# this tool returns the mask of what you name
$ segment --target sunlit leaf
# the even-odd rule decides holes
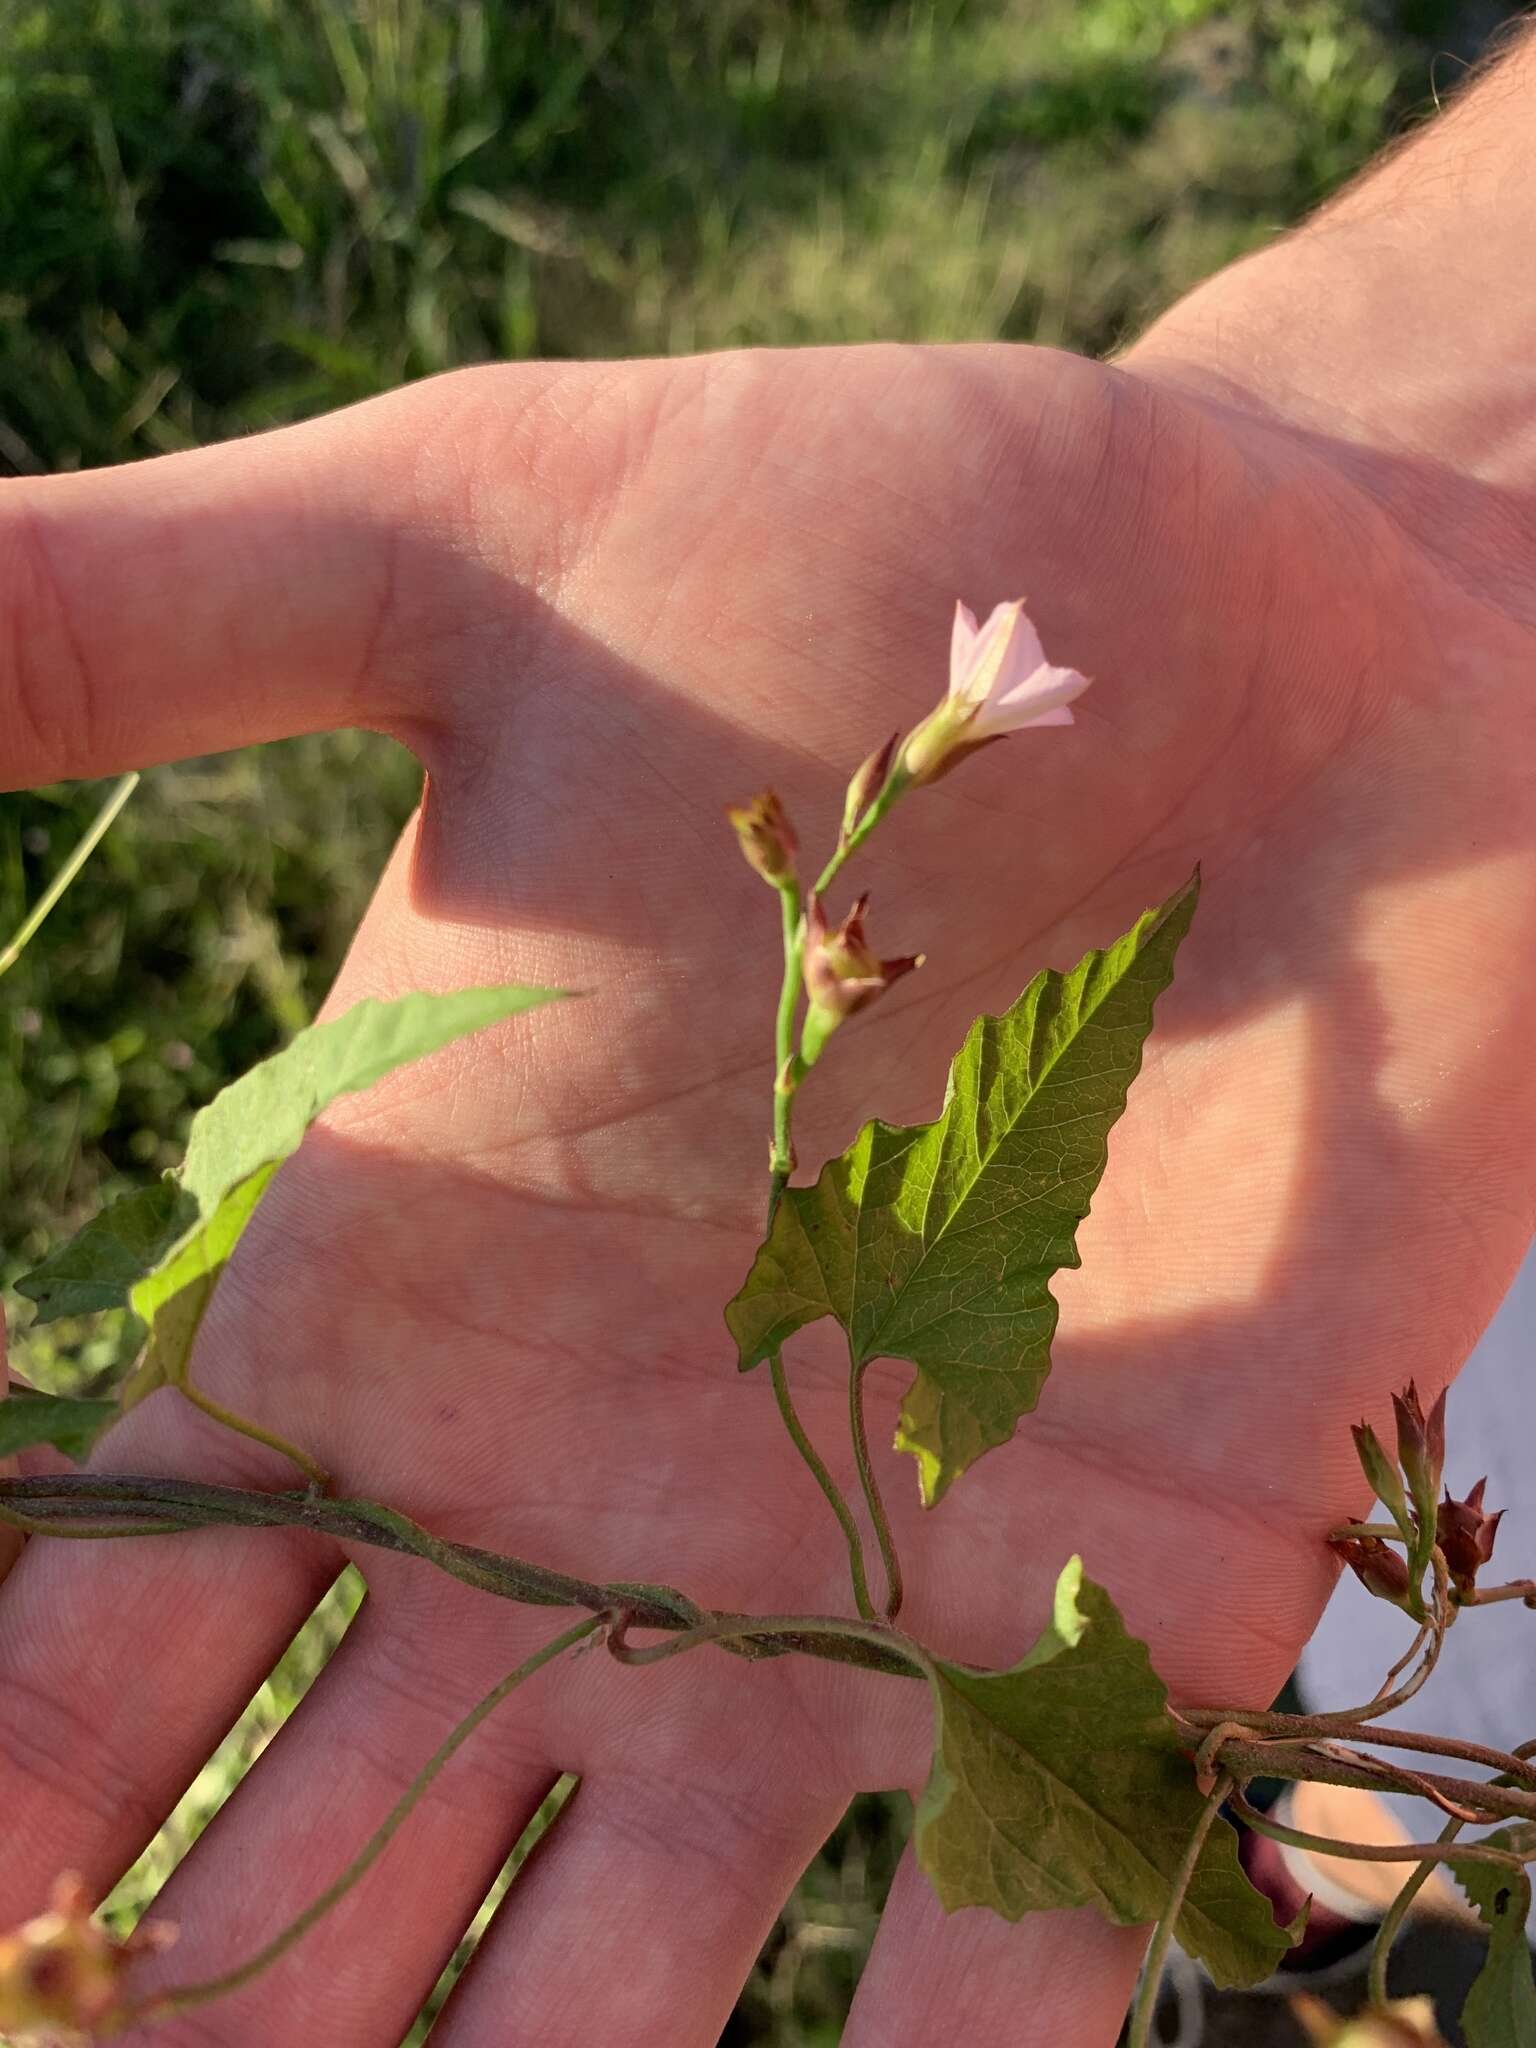
[[[242,1075],[193,1119],[185,1162],[174,1180],[128,1198],[100,1216],[19,1284],[50,1316],[127,1304],[150,1325],[147,1347],[124,1393],[128,1402],[183,1376],[198,1326],[218,1279],[279,1165],[297,1149],[311,1122],[337,1097],[367,1088],[385,1075],[487,1025],[560,998],[562,991],[506,986],[464,990],[445,995],[411,994],[388,1003],[368,998],[336,1019],[304,1029],[285,1049]]]
[[[1119,1925],[1152,1922],[1161,1912],[1204,1807],[1191,1762],[1183,1751],[1145,1645],[1128,1633],[1107,1592],[1085,1578],[1075,1558],[1058,1580],[1052,1621],[1023,1660],[1007,1672],[980,1672],[935,1659],[931,1673],[936,1729],[932,1772],[917,1811],[914,1841],[918,1859],[946,1910],[982,1905],[1013,1921],[1029,1912],[1090,1905]],[[1268,1901],[1250,1885],[1239,1866],[1235,1832],[1218,1818],[1204,1846],[1176,1926],[1177,1939],[1221,1985],[1252,1984],[1269,1974],[1294,1937],[1276,1926]]]
[[[930,1505],[985,1451],[1008,1440],[1046,1379],[1058,1310],[1048,1285],[1056,1271],[1079,1264],[1075,1236],[1106,1165],[1108,1138],[1139,1067],[1156,999],[1172,978],[1175,953],[1194,913],[1197,877],[1104,952],[1091,952],[1068,974],[1044,971],[1003,1016],[978,1018],[951,1068],[943,1112],[933,1123],[905,1128],[870,1122],[812,1186],[787,1190],[746,1281],[726,1312],[743,1371],[774,1354],[797,1329],[829,1315],[843,1325],[855,1369],[880,1356],[908,1360],[920,1368],[905,1398],[897,1444],[918,1459],[923,1498]]]

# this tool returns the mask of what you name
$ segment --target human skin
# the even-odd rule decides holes
[[[158,462],[0,489],[0,775],[17,787],[343,724],[377,725],[417,749],[430,778],[330,1000],[520,979],[586,990],[339,1104],[276,1183],[219,1291],[194,1362],[212,1393],[305,1444],[350,1492],[389,1500],[439,1532],[598,1577],[666,1579],[709,1605],[847,1610],[838,1532],[777,1424],[765,1376],[738,1377],[719,1311],[752,1257],[764,1199],[777,910],[732,848],[720,808],[772,783],[813,847],[830,842],[850,768],[941,694],[951,608],[1027,594],[1050,656],[1096,678],[1071,730],[1016,735],[909,800],[854,870],[880,951],[925,950],[927,966],[841,1033],[804,1089],[797,1134],[806,1173],[867,1115],[928,1116],[969,1017],[1110,937],[1202,863],[1205,894],[1087,1223],[1040,1409],[925,1516],[908,1465],[885,1451],[906,1367],[870,1373],[870,1419],[911,1589],[904,1621],[951,1656],[1009,1662],[1036,1634],[1059,1566],[1079,1550],[1184,1701],[1268,1703],[1333,1583],[1325,1530],[1364,1505],[1347,1427],[1412,1375],[1432,1394],[1463,1360],[1531,1240],[1536,1169],[1536,435],[1527,128],[1536,87],[1524,48],[1414,145],[1308,229],[1201,289],[1114,367],[1029,348],[875,348],[459,372],[304,426]],[[649,1671],[585,1655],[548,1668],[451,1766],[374,1874],[256,1987],[161,2029],[160,2043],[393,2048],[553,1775],[578,1770],[583,1788],[495,1921],[434,2040],[692,2048],[714,2043],[779,1905],[854,1791],[922,1785],[930,1728],[921,1687],[792,1658],[752,1669],[705,1649]],[[227,1532],[154,1543],[29,1544],[0,1592],[0,1926],[35,1912],[60,1867],[104,1892],[173,1804],[343,1560],[297,1534]],[[326,1883],[462,1711],[557,1625],[369,1552],[369,1600],[333,1664],[172,1881],[159,1910],[183,1925],[165,1979],[204,1976],[248,1954]],[[1146,1937],[1083,1913],[947,1919],[905,1862],[844,2036],[849,2048],[1112,2042]],[[287,1470],[165,1395],[136,1410],[99,1451],[103,1467],[285,1485]],[[843,1369],[823,1330],[795,1340],[787,1359],[807,1427],[846,1480]]]

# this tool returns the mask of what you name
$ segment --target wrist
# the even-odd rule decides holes
[[[1528,136],[1536,105],[1536,37],[1522,34],[1483,80],[1463,89],[1452,107],[1295,232],[1202,285],[1157,322],[1123,359],[1126,368],[1224,407],[1325,437],[1341,463],[1370,477],[1382,457],[1422,466],[1417,482],[1435,489],[1437,468],[1514,492],[1536,492],[1536,382],[1528,368],[1536,349],[1536,286],[1527,257],[1536,231],[1536,188],[1528,177]],[[1412,495],[1416,479],[1401,468],[1392,478],[1393,494]]]

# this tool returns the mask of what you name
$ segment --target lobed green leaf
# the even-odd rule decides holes
[[[1028,1912],[1091,1905],[1116,1924],[1150,1923],[1161,1915],[1204,1805],[1145,1645],[1128,1633],[1108,1593],[1084,1577],[1074,1558],[1057,1581],[1053,1620],[1018,1666],[991,1674],[934,1659],[930,1673],[935,1709],[935,1748],[931,1774],[916,1814],[915,1851],[945,1910],[982,1905],[1013,1921]],[[1275,1924],[1268,1901],[1250,1885],[1239,1864],[1235,1831],[1218,1818],[1203,1848],[1176,1924],[1177,1938],[1220,1985],[1252,1984],[1269,1974],[1295,1937]]]
[[[919,1369],[903,1403],[897,1446],[917,1457],[924,1502],[931,1505],[986,1451],[1008,1440],[1045,1383],[1058,1310],[1048,1285],[1055,1272],[1080,1264],[1075,1235],[1105,1168],[1109,1133],[1122,1112],[1152,1024],[1154,1002],[1172,978],[1174,956],[1195,911],[1199,875],[1105,951],[1089,952],[1070,973],[1042,972],[1003,1016],[977,1018],[951,1068],[942,1114],[930,1124],[900,1128],[872,1121],[810,1187],[786,1189],[767,1238],[726,1315],[744,1371],[774,1354],[796,1330],[833,1316],[847,1333],[853,1370],[881,1356],[911,1361]]]

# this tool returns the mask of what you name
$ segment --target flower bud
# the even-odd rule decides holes
[[[1447,1493],[1439,1508],[1437,1518],[1437,1540],[1444,1555],[1453,1582],[1461,1592],[1474,1591],[1478,1570],[1491,1560],[1498,1526],[1504,1511],[1487,1514],[1483,1507],[1485,1478],[1479,1480],[1464,1500],[1456,1501]]]
[[[1413,1595],[1411,1574],[1403,1558],[1378,1537],[1335,1535],[1328,1539],[1331,1546],[1356,1574],[1372,1595],[1411,1612]]]
[[[727,808],[726,815],[736,833],[745,859],[762,878],[776,886],[793,876],[798,842],[786,812],[776,794],[770,790],[761,793],[745,805]]]
[[[1426,1421],[1414,1381],[1402,1393],[1392,1395],[1397,1434],[1398,1460],[1407,1479],[1416,1504],[1426,1520],[1432,1519],[1434,1502],[1438,1494],[1444,1458],[1445,1424],[1445,1393],[1440,1396]]]
[[[802,968],[809,1006],[800,1053],[808,1066],[818,1057],[829,1035],[845,1018],[864,1008],[899,978],[921,964],[923,955],[881,960],[869,948],[862,925],[868,897],[860,897],[838,928],[829,930],[821,900],[814,892],[807,903]]]
[[[1363,1421],[1350,1427],[1361,1467],[1376,1496],[1389,1510],[1406,1537],[1411,1533],[1405,1493],[1397,1471],[1386,1455],[1371,1427]]]
[[[899,734],[894,732],[887,741],[864,761],[848,784],[840,833],[840,843],[846,843],[866,810],[887,784]]]
[[[49,2048],[89,2040],[97,2027],[120,2010],[125,1969],[138,1955],[170,1945],[176,1930],[163,1923],[146,1923],[121,1942],[91,1917],[80,1878],[67,1874],[56,1881],[50,1910],[0,1938],[0,2030],[19,2048]]]
[[[1089,679],[1074,670],[1048,664],[1039,636],[1019,601],[997,605],[981,627],[967,607],[958,603],[952,633],[949,686],[945,699],[909,736],[901,756],[900,771],[915,784],[933,783],[977,747],[1029,726],[1073,724],[1068,704],[1089,686]]]

